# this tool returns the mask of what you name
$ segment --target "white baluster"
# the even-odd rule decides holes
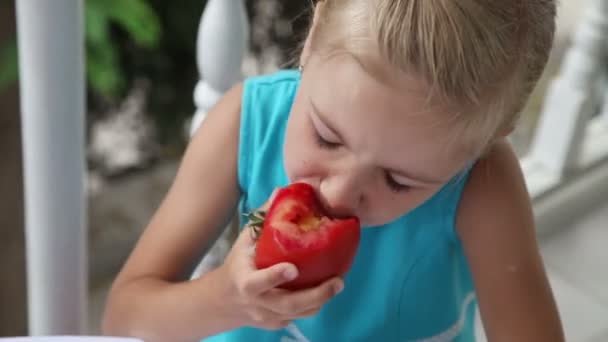
[[[16,2],[18,38],[24,166],[28,300],[29,322],[29,333],[33,335],[84,334],[87,320],[87,265],[85,217],[86,201],[84,186],[85,164],[84,114],[85,106],[83,8],[83,0],[20,0]]]
[[[207,113],[227,90],[242,78],[242,65],[245,54],[248,48],[249,36],[249,24],[243,0],[208,0],[200,22],[197,40],[197,64],[199,69],[200,79],[196,86],[194,93],[194,98],[197,109],[190,125],[190,136],[193,136],[205,117]],[[194,271],[191,277],[195,278],[218,265],[229,251],[238,220],[234,219],[229,228],[225,230]]]
[[[606,38],[608,31],[608,2],[604,0],[590,0],[585,14],[573,40],[573,46],[569,48],[564,60],[560,74],[548,90],[544,108],[531,151],[531,156],[534,162],[559,177],[578,167],[581,145],[589,118],[593,113],[597,99],[596,88],[598,77],[604,71],[606,52]]]
[[[197,83],[194,93],[194,99],[197,109],[190,126],[190,135],[192,136],[203,120],[206,114],[226,91],[242,78],[241,67],[244,56],[248,46],[249,34],[249,25],[243,0],[209,0],[202,15],[197,38],[197,63],[201,80]]]

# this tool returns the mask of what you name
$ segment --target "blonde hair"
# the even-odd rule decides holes
[[[488,145],[496,134],[512,128],[546,65],[552,45],[555,26],[555,0],[325,0],[318,3],[319,9],[310,38],[310,51],[316,53],[332,53],[336,51],[345,51],[364,61],[372,49],[385,61],[407,73],[413,73],[428,83],[435,97],[473,110],[457,115],[463,129],[474,132],[476,145]],[[488,146],[476,146],[481,150]]]

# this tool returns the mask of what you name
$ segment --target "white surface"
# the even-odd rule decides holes
[[[566,170],[576,168],[575,158],[579,153],[584,136],[586,125],[593,109],[588,87],[583,87],[562,76],[563,77],[555,80],[549,88],[542,113],[531,148],[531,157],[552,173],[560,175]]]
[[[557,3],[557,19],[556,36],[558,39],[564,37],[569,37],[580,23],[584,10],[589,4],[589,0],[563,0],[558,2]]]
[[[221,96],[226,91],[242,78],[241,68],[243,59],[248,47],[249,31],[249,25],[243,0],[209,0],[206,5],[200,21],[197,37],[197,65],[201,79],[195,87],[194,98],[197,109],[190,127],[190,135],[193,135],[208,112]]]
[[[566,53],[557,78],[548,89],[543,110],[539,122],[534,140],[531,147],[531,154],[534,160],[539,162],[551,172],[561,175],[566,171],[579,168],[577,160],[586,131],[587,123],[593,113],[594,105],[597,100],[595,92],[598,78],[604,72],[604,38],[608,30],[608,7],[603,0],[591,0],[587,5],[573,36],[573,42]]]
[[[608,307],[600,303],[591,295],[578,287],[576,283],[570,281],[564,278],[558,273],[549,268],[549,279],[554,293],[564,329],[566,337],[566,341],[581,342],[591,341],[596,336],[608,325]]]
[[[560,185],[560,175],[543,166],[543,164],[535,160],[528,155],[520,160],[523,173],[525,177],[524,177],[528,191],[532,199],[540,198],[542,195],[554,189]]]
[[[606,162],[608,158],[608,105],[603,116],[592,119],[587,127],[586,138],[584,141],[580,157],[580,166],[585,167],[592,166],[602,161]]]
[[[4,338],[0,338],[0,341],[5,342],[143,342],[142,340],[130,338],[110,337],[83,336],[41,336],[39,337],[20,337]]]
[[[533,206],[537,229],[537,233],[542,236],[564,229],[576,229],[576,222],[584,216],[589,214],[590,209],[599,204],[608,202],[608,163],[605,162],[589,170],[579,173],[574,178],[560,184],[549,192],[539,197],[534,197]]]
[[[605,246],[608,239],[608,201],[598,203],[583,217],[574,221],[563,221],[563,227],[556,227],[556,233],[550,236],[543,237],[540,242],[542,255],[547,269],[549,279],[559,310],[566,336],[566,341],[581,342],[608,342],[608,271],[608,250]],[[478,342],[486,342],[478,316],[477,321]]]
[[[543,242],[542,253],[547,264],[556,272],[569,281],[576,284],[583,291],[589,295],[594,297],[596,302],[602,304],[608,309],[608,249],[605,245],[608,241],[608,201],[605,201],[571,226],[572,229],[566,229]],[[608,331],[608,321],[606,327]]]
[[[608,201],[604,200],[594,203],[585,216],[574,221],[563,221],[564,227],[559,227],[557,233],[541,240],[541,253],[545,262],[565,331],[567,341],[582,342],[608,342],[608,250],[605,245],[608,240]]]
[[[84,155],[84,57],[82,20],[83,0],[18,0],[16,4],[19,53],[19,61],[24,167],[26,240],[29,328],[32,335],[78,334],[83,332],[86,319],[86,266],[87,262],[85,221],[86,203],[84,193],[85,160]]]

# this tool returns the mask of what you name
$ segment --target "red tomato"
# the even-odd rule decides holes
[[[264,219],[263,226],[256,245],[255,264],[259,269],[268,267],[278,263],[285,262],[293,263],[298,269],[299,274],[296,279],[280,286],[285,289],[296,290],[315,286],[334,276],[342,276],[349,270],[357,250],[360,239],[360,225],[358,217],[336,218],[328,217],[323,211],[322,207],[311,186],[304,183],[295,183],[279,190]]]

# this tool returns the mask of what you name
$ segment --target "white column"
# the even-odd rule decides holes
[[[65,334],[78,334],[84,331],[86,316],[87,273],[85,216],[86,204],[83,182],[85,178],[84,139],[84,113],[85,109],[84,90],[83,0],[18,0],[16,4],[17,19],[24,164],[25,207],[29,325],[30,335]]]
[[[242,79],[242,62],[248,48],[249,36],[249,24],[243,0],[208,0],[200,22],[197,39],[197,62],[200,78],[194,90],[194,100],[197,108],[190,125],[189,134],[193,136],[208,112],[228,89]],[[208,251],[194,271],[191,277],[195,278],[220,264],[231,247],[231,235],[234,229],[232,225],[225,230],[217,241]]]
[[[225,92],[242,78],[241,67],[244,56],[248,46],[249,30],[249,25],[243,0],[208,0],[200,22],[197,39],[197,63],[199,71],[200,79],[196,86],[194,93],[194,99],[197,109],[190,127],[190,134],[193,135],[207,113]]]
[[[533,160],[549,171],[560,176],[569,171],[577,169],[581,147],[589,118],[593,113],[595,101],[599,100],[595,93],[599,75],[605,71],[606,51],[606,38],[608,34],[608,2],[604,0],[590,0],[579,27],[574,37],[573,44],[569,49],[566,55],[559,75],[548,90],[543,113],[540,119],[536,137],[533,142],[531,153]]]

